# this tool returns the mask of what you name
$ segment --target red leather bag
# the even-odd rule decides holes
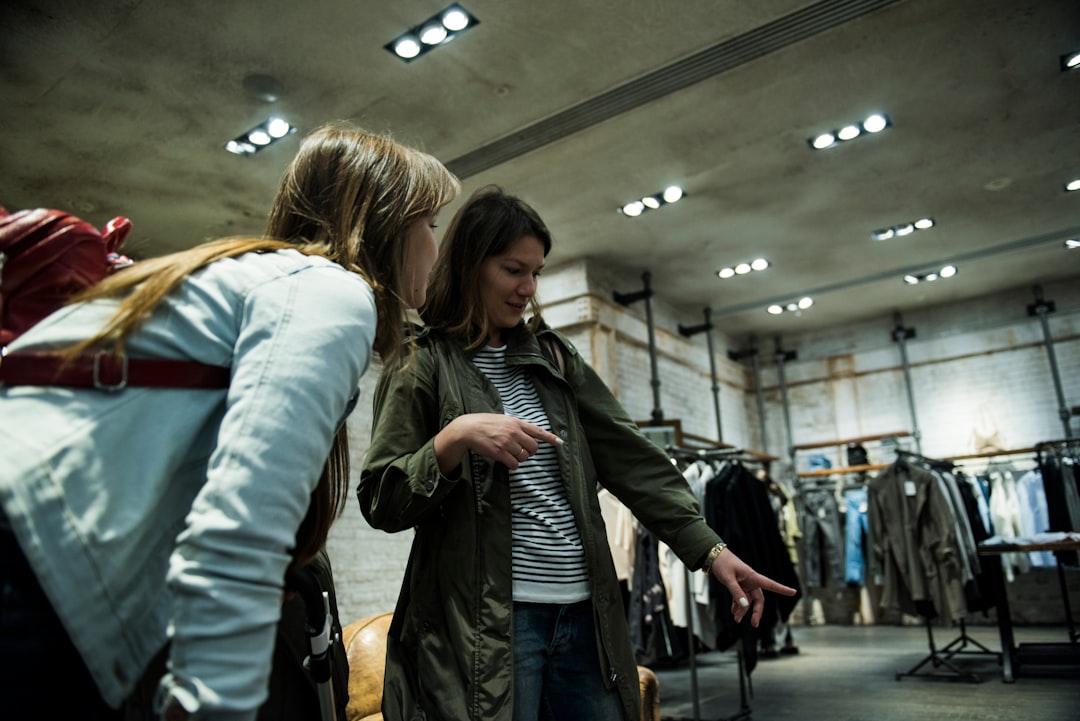
[[[0,206],[0,348],[4,347],[32,326],[62,306],[75,294],[95,284],[115,269],[131,264],[131,260],[118,252],[131,228],[131,222],[125,217],[114,218],[100,231],[91,224],[63,211],[40,208],[9,213]]]

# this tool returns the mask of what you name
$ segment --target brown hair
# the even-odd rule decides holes
[[[435,213],[455,197],[461,188],[458,179],[432,156],[342,122],[324,125],[308,135],[283,175],[269,215],[264,238],[228,238],[205,243],[188,250],[140,262],[108,278],[76,298],[75,302],[125,295],[113,317],[99,333],[66,351],[73,355],[107,344],[120,350],[158,304],[189,275],[214,261],[251,252],[293,248],[303,253],[324,256],[364,278],[374,290],[377,318],[374,348],[384,362],[394,362],[403,352],[405,309],[400,287],[407,228],[414,220]],[[349,459],[345,425],[339,428],[293,550],[294,563],[305,564],[324,545],[331,524],[342,511],[348,495]]]
[[[481,301],[479,277],[481,264],[488,258],[505,252],[511,243],[524,236],[534,236],[543,243],[545,257],[552,245],[550,232],[535,210],[516,196],[510,195],[497,186],[488,186],[477,190],[452,218],[439,250],[439,255],[432,272],[426,302],[420,310],[421,318],[431,327],[462,339],[467,348],[477,347],[485,341],[490,331],[489,322]],[[530,299],[529,308],[533,315],[529,325],[533,329],[541,323],[539,306],[534,299]]]

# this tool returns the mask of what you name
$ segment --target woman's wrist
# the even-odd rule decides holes
[[[721,541],[710,549],[705,558],[705,560],[700,569],[703,573],[710,574],[713,563],[720,554],[727,548],[727,544]]]

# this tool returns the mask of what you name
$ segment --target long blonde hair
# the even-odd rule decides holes
[[[433,214],[456,197],[461,188],[458,179],[434,157],[342,121],[324,125],[308,135],[283,175],[268,217],[265,237],[236,237],[211,241],[183,251],[139,262],[109,277],[76,298],[74,302],[124,296],[116,312],[100,332],[65,351],[73,355],[108,345],[120,351],[162,300],[190,274],[218,260],[243,254],[289,248],[328,258],[364,278],[375,291],[377,322],[374,349],[386,364],[394,363],[403,352],[405,305],[401,293],[406,230],[414,220]],[[331,524],[344,509],[349,487],[349,455],[345,426],[338,431],[293,550],[294,563],[305,564],[323,546]]]

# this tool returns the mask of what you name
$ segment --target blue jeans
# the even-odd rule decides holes
[[[863,585],[865,579],[863,547],[864,538],[868,538],[868,491],[864,488],[848,489],[844,492],[845,504],[845,523],[846,537],[845,560],[845,582]]]
[[[13,536],[9,531],[0,530],[0,695],[4,707],[10,710],[21,709],[25,718],[65,718],[83,721],[121,721],[124,714],[106,705],[79,654],[73,645]]]
[[[513,721],[625,721],[622,704],[617,688],[607,688],[598,655],[591,600],[568,605],[544,604],[515,602],[513,606],[514,662]]]

